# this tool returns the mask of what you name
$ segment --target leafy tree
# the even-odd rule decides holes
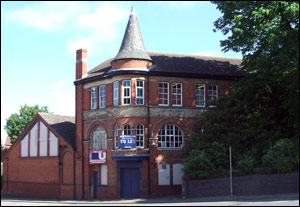
[[[10,116],[6,121],[6,126],[5,124],[4,128],[9,136],[11,137],[11,142],[14,142],[22,132],[25,128],[38,112],[48,112],[48,107],[46,106],[42,106],[40,109],[39,105],[31,106],[27,106],[26,103],[23,107],[22,105],[19,111],[19,114],[15,113]]]
[[[204,133],[191,136],[191,143],[183,150],[185,158],[185,173],[196,179],[197,162],[202,162],[201,157],[191,153],[197,150],[206,155],[205,159],[212,162],[210,169],[217,169],[214,171],[210,170],[210,177],[219,175],[218,169],[226,169],[230,167],[219,163],[228,163],[228,155],[215,157],[207,151],[214,151],[220,155],[221,148],[215,146],[223,146],[223,150],[228,151],[228,147],[232,145],[233,155],[233,166],[238,168],[245,175],[253,172],[254,168],[262,165],[262,158],[276,141],[283,138],[299,140],[299,11],[299,2],[270,1],[216,1],[217,8],[224,14],[214,23],[215,31],[220,30],[229,37],[221,42],[224,52],[231,50],[238,52],[242,52],[243,56],[242,68],[248,75],[232,86],[229,94],[220,98],[216,104],[216,108],[211,109],[204,113],[205,120],[201,127],[205,129]],[[202,171],[198,176],[203,177]],[[193,173],[188,169],[193,169]]]

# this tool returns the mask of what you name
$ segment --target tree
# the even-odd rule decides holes
[[[237,52],[242,52],[243,56],[242,68],[248,72],[254,72],[258,73],[258,77],[265,79],[265,88],[269,88],[273,94],[278,93],[282,106],[288,113],[286,117],[291,125],[294,125],[299,135],[299,2],[295,1],[217,1],[212,3],[217,5],[217,8],[224,14],[218,20],[214,22],[215,30],[221,30],[224,35],[231,35],[225,40],[221,41],[222,50],[226,52],[230,50]]]
[[[48,114],[48,108],[47,106],[43,106],[40,108],[39,109],[39,105],[31,106],[27,106],[26,103],[23,107],[22,105],[19,111],[19,114],[15,113],[10,116],[6,121],[6,126],[5,124],[4,128],[9,136],[11,137],[11,141],[12,143],[15,141],[25,128],[38,112],[47,112]]]
[[[223,15],[214,22],[215,31],[220,30],[229,37],[220,42],[224,52],[231,50],[243,53],[243,61],[241,67],[248,75],[232,87],[229,94],[220,98],[216,104],[216,108],[211,109],[204,113],[205,120],[202,126],[205,132],[193,135],[189,147],[183,150],[185,158],[184,164],[186,174],[196,179],[195,171],[197,170],[195,163],[203,162],[195,160],[201,156],[195,156],[196,151],[206,155],[206,159],[213,161],[211,169],[217,169],[210,172],[209,176],[221,175],[216,171],[220,168],[226,169],[229,165],[219,165],[228,162],[228,156],[219,156],[214,159],[213,154],[207,152],[214,151],[220,154],[221,148],[215,146],[223,146],[226,151],[231,145],[234,153],[233,160],[234,166],[239,166],[244,173],[254,172],[252,168],[262,166],[262,158],[267,152],[278,140],[287,138],[299,144],[299,15],[299,3],[279,1],[272,2],[258,1],[253,2],[247,1],[218,1],[214,2]]]

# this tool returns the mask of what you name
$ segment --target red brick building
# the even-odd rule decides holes
[[[240,59],[233,59],[172,54],[146,52],[135,13],[134,8],[131,13],[120,49],[116,57],[106,60],[87,73],[87,52],[84,48],[76,51],[76,79],[74,83],[76,94],[75,135],[65,138],[58,133],[52,132],[58,137],[58,152],[56,157],[44,157],[26,158],[20,157],[21,149],[21,143],[29,129],[35,122],[31,122],[13,146],[7,156],[8,172],[4,178],[4,193],[37,197],[69,198],[76,199],[106,199],[148,197],[152,197],[181,194],[182,168],[182,158],[181,149],[188,142],[190,134],[198,130],[203,119],[202,113],[212,107],[212,101],[227,93],[231,85],[245,75],[239,69]],[[29,170],[17,174],[16,169],[25,168],[25,164],[33,167]],[[23,186],[40,186],[36,192]],[[40,113],[34,120],[42,120]],[[43,123],[51,130],[51,124]],[[38,169],[32,175],[31,169]],[[12,190],[16,187],[21,190]],[[29,184],[23,184],[31,180]]]

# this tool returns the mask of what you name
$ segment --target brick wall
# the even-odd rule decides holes
[[[251,195],[274,194],[299,193],[299,173],[290,173],[286,174],[259,175],[242,176],[233,177],[233,195]],[[230,177],[225,178],[207,179],[203,180],[189,181],[185,181],[185,185],[186,189],[184,195],[184,196],[189,197],[200,197],[221,196],[230,195]]]

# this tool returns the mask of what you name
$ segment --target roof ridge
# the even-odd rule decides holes
[[[178,56],[193,57],[202,57],[215,58],[224,59],[228,59],[243,60],[240,58],[230,58],[226,57],[214,56],[201,55],[191,54],[175,53],[161,52],[150,52],[150,51],[146,53],[151,54],[158,54],[163,55],[161,54],[169,55]]]

